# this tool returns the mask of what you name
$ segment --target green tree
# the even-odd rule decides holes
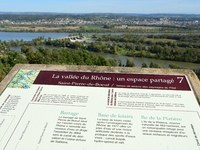
[[[111,58],[109,60],[108,58],[109,66],[118,66],[117,61],[115,59]]]
[[[24,44],[21,48],[21,52],[26,54],[27,53],[31,51],[32,51],[33,53],[34,49],[31,45],[31,47],[29,47],[25,45]]]
[[[9,52],[8,55],[8,60],[7,64],[8,62],[11,66],[12,67],[16,64],[20,64],[18,63],[23,64],[28,63],[25,57],[24,59],[24,55],[23,57],[22,54],[19,52],[15,51],[13,52]]]
[[[149,66],[149,68],[161,68],[163,67],[159,64],[151,62]]]
[[[144,61],[142,64],[142,68],[147,68],[148,67],[146,63]]]
[[[180,67],[176,64],[172,63],[168,65],[170,66],[169,67],[172,69],[180,69]]]
[[[30,64],[40,64],[44,63],[45,60],[43,55],[41,55],[43,54],[38,51],[34,52],[31,51],[27,53],[26,54],[27,59]]]
[[[3,64],[0,60],[0,81],[4,80],[3,79],[9,71],[6,71],[6,69],[4,65],[6,64]]]
[[[29,52],[29,47],[25,45],[24,44],[21,48],[21,52],[27,54],[25,53]]]
[[[127,57],[126,66],[127,67],[135,67],[135,65],[133,61],[134,60],[132,60],[128,58]]]
[[[118,49],[118,45],[116,44],[114,44],[111,48],[113,54],[117,54]]]

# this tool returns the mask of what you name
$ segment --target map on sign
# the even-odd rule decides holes
[[[8,86],[10,88],[19,88],[26,89],[30,88],[34,81],[38,75],[40,71],[38,70],[20,70],[18,73]]]

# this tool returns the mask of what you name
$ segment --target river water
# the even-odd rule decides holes
[[[53,40],[54,39],[61,37],[66,37],[70,35],[76,34],[78,33],[46,33],[40,32],[42,33],[28,32],[0,32],[0,39],[1,41],[18,40],[29,41],[38,37],[45,37],[43,38],[48,39],[50,36]],[[121,35],[124,33],[81,33],[84,35],[95,35],[93,34],[100,35],[110,34],[113,35]],[[130,34],[143,35],[159,35],[164,33],[132,33]],[[176,34],[183,35],[187,35],[187,33],[174,33]]]
[[[60,37],[66,37],[70,35],[76,34],[78,33],[38,33],[32,32],[34,33],[28,32],[0,32],[0,40],[2,41],[17,40],[21,41],[19,40],[28,41],[32,41],[32,39],[34,39],[38,37],[45,37],[43,38],[48,39],[49,37],[53,39],[56,39]],[[109,34],[114,35],[122,35],[122,33],[83,33],[83,35],[92,35],[96,34],[101,35]]]
[[[149,66],[151,62],[159,64],[164,68],[169,68],[169,65],[173,63],[174,64],[178,65],[180,67],[191,69],[200,69],[200,64],[191,63],[183,62],[172,61],[164,60],[153,59],[149,58],[133,57],[129,57],[120,55],[108,54],[102,53],[101,55],[105,57],[106,58],[113,58],[117,60],[121,60],[122,64],[125,65],[127,60],[127,58],[128,58],[134,62],[136,68],[137,67],[141,67],[143,62],[144,62]]]
[[[112,58],[118,61],[118,62],[121,61],[122,65],[126,65],[127,58],[133,61],[135,65],[135,67],[141,67],[143,62],[144,62],[149,66],[151,62],[159,64],[164,68],[169,68],[169,65],[173,63],[174,64],[178,65],[180,67],[191,69],[200,69],[200,64],[191,63],[183,62],[172,61],[164,60],[153,59],[147,58],[135,57],[131,57],[119,55],[113,54],[103,53],[99,53],[91,52],[99,55],[101,55],[106,58]],[[14,50],[21,51],[21,46],[16,46],[18,47],[10,47],[10,50]],[[52,49],[56,48],[57,47],[47,46],[42,46],[45,48]],[[36,46],[35,48],[34,46],[34,50],[37,50]]]
[[[124,56],[111,54],[99,53],[101,55],[105,57],[106,58],[113,58],[117,60],[121,60],[122,64],[126,66],[126,62],[127,58],[133,60],[136,67],[141,67],[142,63],[145,62],[149,67],[149,65],[151,62],[160,64],[163,68],[169,68],[169,64],[173,64],[172,63],[176,64],[181,67],[188,68],[200,68],[200,64],[191,63],[183,62],[172,61],[164,60],[160,60],[147,58],[131,57]],[[30,41],[35,38],[42,36],[46,39],[50,37],[53,39],[55,39],[59,37],[64,37],[68,36],[74,33],[33,33],[15,32],[0,32],[0,40],[2,41],[17,40]],[[86,33],[83,35],[100,34],[106,34],[121,35],[121,33]],[[21,50],[21,47],[10,47],[11,50]],[[52,47],[45,47],[48,48],[54,48]],[[36,51],[36,48],[35,49]]]

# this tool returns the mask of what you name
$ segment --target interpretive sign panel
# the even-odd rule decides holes
[[[120,150],[124,149],[131,150],[200,150],[200,113],[199,106],[190,83],[185,75],[171,75],[120,73],[87,72],[69,71],[35,70],[27,70],[21,69],[16,75],[1,95],[0,100],[0,150],[54,150],[56,149],[63,150],[67,149],[72,150],[100,150],[105,149]]]

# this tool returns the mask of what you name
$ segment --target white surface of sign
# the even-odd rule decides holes
[[[142,74],[104,73],[56,71],[20,70],[13,80],[1,95],[0,100],[0,150],[63,150],[67,149],[72,150],[100,150],[105,149],[118,150],[200,150],[200,113],[198,104],[186,76],[182,75],[164,75]]]

